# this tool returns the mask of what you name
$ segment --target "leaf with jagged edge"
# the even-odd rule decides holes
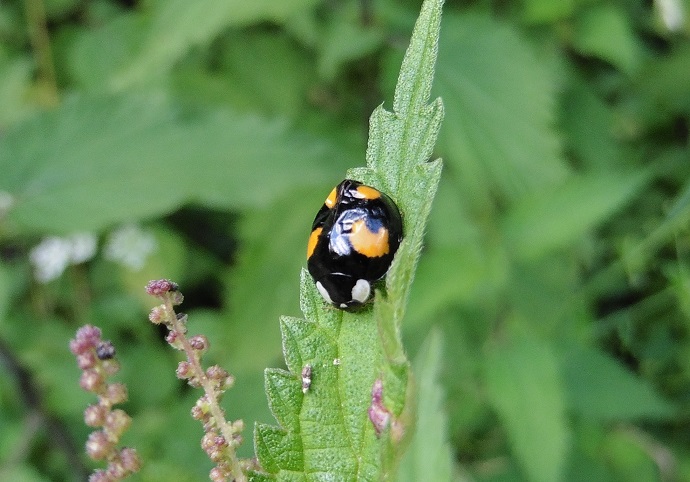
[[[392,480],[412,427],[413,413],[409,363],[401,343],[400,325],[422,245],[425,226],[441,173],[441,161],[430,161],[443,116],[441,99],[429,102],[439,35],[442,0],[425,0],[402,65],[391,113],[380,106],[371,115],[366,167],[350,169],[346,176],[385,191],[396,201],[403,217],[404,238],[386,278],[385,285],[376,290],[374,305],[354,313],[338,310],[324,303],[306,269],[301,272],[301,308],[305,319],[284,317],[280,319],[284,354],[288,371],[267,369],[264,376],[270,407],[281,428],[257,423],[255,430],[255,450],[263,471],[249,474],[252,481],[276,480],[289,481],[328,480],[359,481]],[[377,435],[368,413],[372,400],[372,389],[376,381],[382,382],[382,410],[390,414],[390,423]],[[302,373],[307,364],[311,366],[311,381],[303,386]]]

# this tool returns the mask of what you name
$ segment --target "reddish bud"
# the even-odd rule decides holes
[[[85,409],[84,414],[84,420],[86,425],[92,427],[98,427],[103,425],[105,421],[108,411],[107,407],[100,405],[90,405]]]
[[[106,392],[105,397],[109,401],[111,405],[122,403],[127,401],[128,396],[127,389],[125,385],[121,383],[115,383],[109,384],[106,388]]]
[[[149,319],[152,323],[157,324],[164,322],[166,318],[165,314],[166,314],[164,305],[160,305],[151,309],[149,315]]]
[[[90,457],[95,460],[101,460],[108,456],[113,447],[113,443],[109,439],[105,432],[101,431],[95,431],[90,434],[86,443],[86,451],[89,456]]]
[[[193,349],[200,351],[204,351],[208,349],[209,343],[207,338],[203,335],[197,335],[190,338],[189,342]]]
[[[228,447],[228,444],[224,437],[220,435],[219,435],[214,438],[214,443],[217,449],[224,449]]]
[[[192,407],[191,411],[191,415],[193,419],[198,420],[203,420],[205,415],[205,414],[201,407],[200,407],[196,405]]]
[[[207,368],[206,372],[206,376],[211,380],[224,383],[229,376],[228,372],[218,365],[214,365]]]
[[[80,385],[84,390],[92,392],[97,392],[102,386],[104,382],[104,378],[100,373],[93,369],[88,369],[83,371],[80,379]]]
[[[159,280],[153,280],[148,283],[145,288],[147,294],[154,296],[161,296],[169,292],[178,290],[178,285],[170,280],[164,279]]]
[[[207,452],[212,449],[215,445],[215,440],[217,436],[216,432],[211,431],[206,433],[205,433],[201,440],[201,446],[204,451]]]
[[[97,359],[96,355],[92,349],[87,350],[89,351],[84,351],[78,354],[76,358],[77,358],[77,363],[80,369],[84,370],[92,368],[96,365]]]
[[[190,363],[186,361],[180,361],[176,370],[176,376],[181,379],[186,379],[192,376],[192,372]]]
[[[218,467],[214,467],[209,473],[209,477],[212,482],[226,482],[229,480],[228,476],[225,472],[225,471]]]
[[[183,345],[180,339],[178,332],[174,331],[170,331],[166,336],[166,341],[174,348],[179,350],[183,350]]]
[[[101,335],[101,329],[92,325],[88,324],[79,328],[76,333],[75,339],[70,343],[70,347],[76,350],[72,352],[76,355],[86,347],[90,348],[92,347],[96,347],[100,341]]]
[[[369,418],[374,427],[377,436],[380,436],[383,431],[390,425],[391,414],[382,402],[383,396],[383,385],[381,379],[376,379],[372,388],[372,401],[368,411]]]
[[[141,460],[138,454],[135,449],[127,447],[121,449],[120,453],[120,457],[122,465],[129,473],[134,473],[138,472],[141,468]]]
[[[111,437],[119,438],[128,428],[130,426],[132,419],[127,413],[120,409],[117,409],[107,414],[105,422],[104,429]]]
[[[126,470],[122,465],[118,457],[111,460],[106,470],[110,478],[114,481],[118,481],[124,479],[128,474]]]

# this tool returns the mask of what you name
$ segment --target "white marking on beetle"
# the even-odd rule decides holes
[[[322,284],[321,282],[317,281],[316,284],[317,289],[325,300],[330,303],[333,304],[333,302],[328,292]]]
[[[363,279],[359,279],[355,284],[352,290],[352,299],[361,303],[363,303],[369,298],[370,292],[370,286],[369,282]]]

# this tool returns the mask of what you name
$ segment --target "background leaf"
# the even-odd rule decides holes
[[[466,15],[447,15],[440,45],[436,92],[456,107],[448,114],[440,139],[440,147],[457,173],[456,181],[461,189],[468,190],[468,198],[478,205],[486,201],[490,192],[512,199],[534,190],[554,185],[565,178],[569,171],[561,156],[559,139],[550,128],[554,121],[555,91],[550,80],[553,74],[544,63],[539,61],[529,45],[509,26],[484,15],[464,14]]]
[[[416,394],[418,407],[424,407],[419,412],[414,435],[410,445],[402,461],[396,482],[412,482],[427,478],[440,482],[452,480],[452,457],[450,447],[446,438],[447,434],[447,421],[443,402],[444,392],[438,380],[441,369],[441,363],[443,358],[442,335],[434,330],[425,341],[414,362],[414,370],[417,383]]]
[[[568,394],[568,404],[570,409],[583,417],[605,419],[666,418],[673,416],[674,411],[672,406],[657,394],[651,386],[605,355],[595,350],[585,350],[578,349],[570,351],[564,358],[562,366],[564,379]]]
[[[518,257],[526,257],[537,256],[555,248],[562,247],[577,240],[633,197],[643,185],[645,177],[638,173],[632,175],[596,173],[584,178],[572,177],[553,190],[543,191],[536,195],[528,197],[515,204],[505,219],[504,229],[508,244]]]
[[[14,195],[18,200],[9,218],[23,229],[62,232],[100,229],[113,223],[165,214],[184,202],[195,202],[214,207],[234,207],[268,201],[290,186],[289,179],[296,185],[327,177],[326,171],[319,167],[318,159],[325,156],[337,161],[338,153],[330,152],[327,144],[309,136],[291,132],[285,123],[222,111],[203,116],[185,116],[171,107],[163,98],[131,98],[115,97],[99,99],[75,99],[53,114],[19,126],[6,136],[4,149],[0,155],[0,168],[4,172],[0,188]],[[127,196],[123,198],[118,190],[126,186]],[[56,196],[63,200],[59,205],[52,201]]]
[[[509,345],[501,344],[491,347],[486,358],[486,379],[488,396],[504,423],[513,448],[529,480],[545,482],[562,479],[564,470],[569,432],[567,427],[561,377],[555,356],[549,346],[538,340],[520,336]]]
[[[229,25],[244,25],[261,20],[279,21],[313,5],[315,0],[289,0],[278,2],[267,0],[259,0],[254,2],[207,0],[190,3],[183,0],[154,2],[150,18],[151,23],[138,53],[132,63],[126,67],[120,75],[116,76],[113,82],[115,87],[121,88],[165,72],[178,60],[193,47],[207,43]]]

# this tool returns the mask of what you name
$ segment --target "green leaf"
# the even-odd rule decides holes
[[[627,74],[633,74],[640,64],[642,59],[642,51],[629,20],[622,9],[616,5],[604,4],[599,4],[586,9],[578,18],[574,28],[573,41],[575,48],[585,55],[591,55],[607,61],[614,65]]]
[[[31,107],[26,101],[32,74],[32,63],[30,59],[25,57],[11,58],[0,49],[0,105],[2,105],[2,109],[0,109],[0,128],[4,128],[29,114]]]
[[[508,245],[517,257],[535,258],[557,248],[565,247],[581,238],[585,233],[603,221],[635,196],[648,180],[648,176],[638,172],[631,174],[597,172],[586,176],[571,177],[559,187],[524,198],[511,209],[507,215],[502,228]]]
[[[598,350],[581,348],[570,350],[562,360],[562,369],[568,397],[567,402],[571,410],[583,417],[604,420],[643,419],[666,419],[672,417],[675,412],[674,408],[659,395],[648,382],[630,372],[613,359]]]
[[[561,158],[559,139],[553,127],[556,90],[553,75],[543,61],[537,58],[530,45],[510,26],[485,15],[467,14],[445,17],[440,47],[437,80],[438,92],[449,107],[440,139],[440,146],[449,163],[462,174],[457,181],[467,200],[477,206],[485,206],[496,194],[511,199],[557,184],[567,176],[569,169]]]
[[[129,65],[140,47],[145,36],[146,19],[139,15],[131,14],[121,14],[94,29],[82,30],[77,31],[66,53],[66,67],[69,75],[77,85],[90,91],[99,92],[109,85],[114,75],[120,70]]]
[[[320,161],[327,157],[338,163],[342,156],[323,141],[290,129],[285,123],[222,111],[196,116],[184,116],[163,98],[155,96],[120,96],[104,98],[74,98],[59,109],[10,129],[0,141],[0,189],[13,195],[17,201],[7,217],[19,230],[66,233],[78,230],[99,230],[111,224],[167,214],[186,202],[195,202],[218,208],[262,206],[290,189],[327,179],[330,168]]]
[[[417,382],[416,395],[416,403],[419,408],[414,435],[410,445],[401,463],[397,482],[417,482],[423,480],[432,480],[436,482],[451,481],[453,455],[447,439],[447,418],[443,404],[444,393],[439,381],[443,356],[441,333],[433,330],[428,336],[414,362],[415,378]]]
[[[158,74],[167,72],[173,65],[193,47],[206,44],[222,32],[226,27],[247,25],[260,21],[281,21],[298,12],[317,4],[316,0],[256,0],[249,2],[242,0],[196,0],[192,2],[185,0],[167,0],[155,2],[146,36],[137,57],[113,81],[113,85],[118,89],[146,80]]]
[[[565,148],[573,153],[574,157],[588,169],[599,171],[614,168],[620,164],[622,156],[622,150],[614,135],[615,118],[614,111],[609,105],[596,94],[594,86],[573,75],[569,86],[562,96],[561,114],[561,122],[566,142]]]
[[[564,470],[569,432],[565,415],[565,403],[562,383],[557,360],[548,345],[541,341],[523,336],[518,336],[509,344],[495,344],[486,355],[485,364],[486,387],[488,396],[504,425],[515,454],[530,481],[549,482],[560,480]]]
[[[275,321],[282,313],[297,314],[299,309],[298,296],[299,290],[294,280],[299,274],[305,255],[305,245],[308,234],[308,227],[304,221],[314,215],[313,206],[324,200],[319,195],[298,188],[279,198],[264,208],[244,211],[239,223],[239,246],[236,262],[228,271],[226,297],[232,321],[221,335],[221,344],[233,348],[227,356],[229,365],[236,370],[256,370],[266,366],[279,356],[280,333]],[[257,303],[255,299],[258,292],[270,293],[271,303]]]
[[[367,28],[363,27],[359,18],[347,19],[336,17],[321,42],[322,50],[318,67],[320,76],[329,81],[333,81],[338,73],[338,69],[346,62],[358,59],[372,52],[379,47],[385,39],[383,29]]]
[[[409,368],[400,339],[400,325],[414,272],[421,248],[424,229],[439,178],[441,165],[439,161],[429,162],[444,110],[439,99],[428,105],[434,70],[442,0],[425,0],[401,69],[392,113],[378,107],[371,116],[366,168],[351,169],[346,175],[376,187],[393,197],[403,214],[405,237],[386,278],[386,292],[376,291],[374,306],[354,313],[345,312],[326,305],[306,270],[302,270],[300,296],[304,320],[288,317],[281,317],[284,356],[294,384],[290,389],[275,389],[277,372],[267,371],[268,401],[282,427],[272,434],[285,430],[290,436],[266,437],[267,428],[257,429],[257,455],[265,471],[276,476],[278,480],[295,480],[295,469],[288,465],[280,451],[303,451],[303,475],[311,479],[375,481],[392,479],[412,422]],[[372,400],[372,390],[377,380],[383,385],[381,406],[390,416],[391,423],[377,432],[368,415]],[[305,393],[301,393],[301,372],[308,363],[311,367],[312,381]],[[289,382],[290,375],[281,375],[281,387]]]
[[[547,23],[562,19],[571,15],[574,9],[576,0],[562,0],[558,1],[546,0],[526,0],[523,4],[523,17],[527,22],[534,23]]]

